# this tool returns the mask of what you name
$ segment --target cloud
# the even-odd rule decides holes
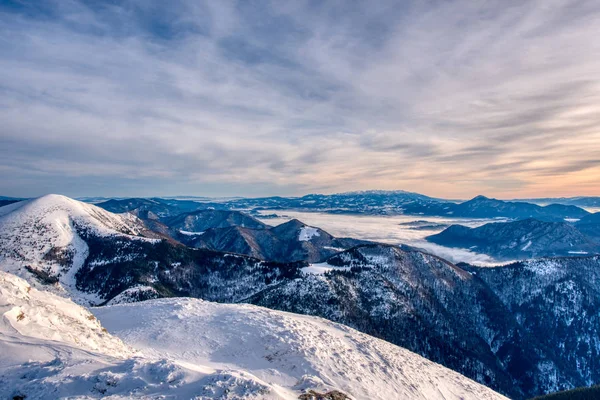
[[[300,194],[310,191],[334,192],[367,188],[405,189],[454,198],[483,193],[499,197],[599,194],[598,153],[600,149],[600,85],[596,72],[600,70],[599,7],[595,1],[467,2],[379,2],[375,4],[336,2],[217,2],[175,1],[166,8],[162,2],[131,0],[116,4],[70,0],[40,4],[11,2],[0,6],[0,170],[11,175],[0,183],[0,191],[8,195],[32,196],[46,190],[75,195],[147,195],[178,194],[221,195]]]

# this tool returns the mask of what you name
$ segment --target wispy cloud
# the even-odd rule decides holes
[[[176,193],[216,195],[298,194],[311,191],[335,191],[374,188],[402,188],[438,196],[467,197],[479,192],[505,197],[586,194],[600,195],[600,82],[597,75],[600,70],[600,6],[596,1],[458,2],[352,2],[173,2],[129,1],[114,3],[74,1],[10,2],[0,5],[0,170],[3,174],[0,189],[4,194],[35,195],[45,190],[74,194],[142,195]]]

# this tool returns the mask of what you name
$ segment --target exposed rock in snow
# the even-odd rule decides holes
[[[161,297],[159,293],[153,287],[141,285],[139,285],[127,289],[122,292],[107,303],[110,305],[129,303],[151,299],[157,298]]]

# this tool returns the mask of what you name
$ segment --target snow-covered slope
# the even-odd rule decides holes
[[[97,319],[86,309],[65,298],[32,288],[25,280],[0,271],[0,398],[53,399],[59,398],[82,399],[109,398],[114,399],[274,399],[293,400],[306,390],[327,391],[333,389],[341,390],[357,399],[502,399],[500,395],[456,373],[405,350],[345,327],[321,319],[273,311],[250,305],[222,305],[191,299],[155,300],[121,306],[111,306],[93,310],[106,326],[142,351],[135,350],[105,330]]]
[[[93,399],[97,398],[126,399],[136,398],[149,399],[290,399],[290,392],[283,390],[283,394],[245,371],[238,369],[217,370],[203,365],[179,363],[172,360],[145,355],[134,350],[102,328],[99,322],[89,311],[67,299],[31,287],[26,281],[11,274],[0,272],[0,399],[24,398],[28,400],[65,398],[74,399]]]
[[[97,319],[87,310],[69,300],[45,291],[40,291],[31,287],[26,281],[14,275],[0,271],[0,313],[2,317],[0,321],[0,336],[4,345],[17,337],[26,338],[33,341],[40,340],[53,341],[77,347],[81,349],[105,354],[120,358],[125,358],[133,355],[133,350],[104,330]],[[2,352],[2,364],[7,360],[3,357],[8,353]]]
[[[124,237],[134,240],[152,240],[140,236],[144,231],[144,227],[140,220],[129,214],[116,215],[90,204],[83,203],[60,195],[47,195],[42,197],[12,204],[0,208],[0,269],[24,277],[31,278],[27,271],[35,273],[49,282],[58,281],[61,285],[58,290],[75,291],[75,275],[88,256],[88,247],[85,238],[92,236],[97,237]],[[30,279],[35,286],[36,282]]]
[[[460,225],[453,225],[439,233],[425,238],[434,243],[449,247],[469,248],[488,255],[500,260],[510,260],[528,258],[558,256],[567,256],[575,254],[595,254],[600,253],[600,244],[595,242],[571,224],[563,222],[549,222],[532,219],[525,219],[512,222],[491,223],[475,228],[471,228]]]
[[[139,303],[111,306],[94,309],[94,313],[111,332],[149,356],[171,359],[186,365],[200,365],[218,370],[241,369],[264,384],[262,398],[276,393],[283,398],[296,399],[305,389],[320,392],[337,390],[357,399],[500,399],[504,397],[448,369],[404,349],[338,324],[323,319],[271,310],[249,305],[225,305],[194,299],[177,298],[152,300]]]
[[[282,224],[264,229],[252,229],[239,226],[234,226],[225,228],[209,229],[201,235],[191,235],[180,241],[194,247],[247,255],[253,257],[264,260],[288,263],[298,261],[321,262],[340,251],[362,244],[366,244],[366,241],[349,238],[336,238],[319,228],[308,226],[295,218]]]

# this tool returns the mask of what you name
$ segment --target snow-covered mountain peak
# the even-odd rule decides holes
[[[96,206],[78,201],[65,196],[54,194],[50,194],[41,197],[16,203],[0,208],[0,228],[5,229],[12,227],[21,229],[25,224],[46,225],[54,225],[58,231],[65,231],[65,223],[78,223],[80,227],[93,230],[95,234],[102,235],[122,234],[139,235],[143,229],[143,225],[134,217],[128,214],[119,215],[108,212]]]
[[[320,236],[319,229],[317,228],[312,227],[308,226],[303,226],[300,231],[299,234],[298,240],[301,241],[308,241],[310,240],[314,237],[318,237]]]
[[[39,277],[47,277],[47,283],[61,282],[62,286],[75,288],[75,274],[84,263],[89,252],[85,237],[126,237],[132,240],[152,240],[139,236],[144,230],[143,223],[134,216],[127,214],[113,214],[93,205],[77,201],[64,196],[52,194],[16,203],[0,208],[0,265],[3,270],[23,277],[27,275],[25,271],[36,271]]]

